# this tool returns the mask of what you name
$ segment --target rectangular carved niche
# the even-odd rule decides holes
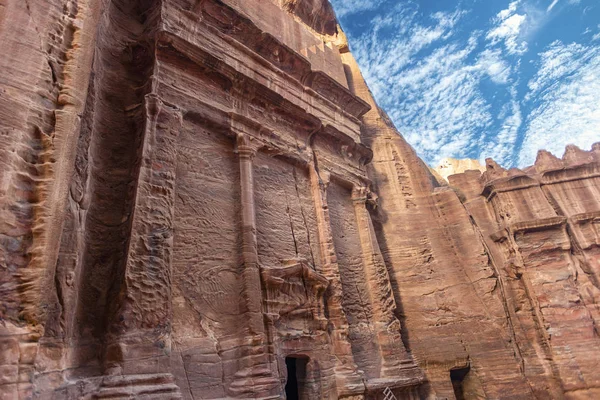
[[[261,265],[275,267],[281,265],[282,261],[297,258],[304,258],[313,268],[319,268],[315,265],[319,260],[316,216],[308,173],[305,169],[295,166],[285,160],[259,152],[254,160],[255,194],[257,229],[258,252]]]
[[[182,386],[190,386],[191,392],[204,398],[222,397],[223,365],[217,350],[218,344],[241,333],[245,325],[240,323],[243,311],[241,296],[243,285],[240,274],[242,241],[241,232],[239,164],[232,139],[186,120],[178,142],[173,270],[173,321],[174,357],[184,370],[189,382],[177,382]]]

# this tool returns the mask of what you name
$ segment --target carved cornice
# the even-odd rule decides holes
[[[268,33],[261,30],[252,21],[229,6],[219,1],[209,0],[202,0],[194,11],[200,14],[202,22],[214,28],[221,33],[230,37],[243,44],[283,71],[300,81],[309,73],[311,69],[309,60],[297,53]]]
[[[579,247],[583,250],[587,250],[595,246],[600,246],[600,211],[595,212],[581,213],[570,217],[568,221],[570,230],[570,234],[574,237],[577,242]]]
[[[304,80],[303,83],[335,104],[343,110],[357,118],[360,118],[370,110],[371,106],[367,103],[353,94],[347,89],[323,72],[321,71],[311,71]]]
[[[527,175],[524,174],[505,178],[496,179],[485,184],[481,194],[489,201],[499,193],[508,192],[527,189],[532,187],[541,186],[539,181]]]
[[[545,185],[549,185],[580,180],[600,177],[600,163],[596,162],[582,164],[569,167],[565,167],[558,169],[545,171],[542,174],[541,184]]]
[[[500,242],[508,237],[508,235],[513,235],[520,233],[524,233],[549,230],[558,229],[564,229],[566,225],[567,221],[566,217],[559,216],[555,217],[518,222],[511,224],[506,228],[500,230],[490,235],[491,239],[496,242]]]
[[[525,189],[534,186],[544,186],[595,178],[600,177],[600,144],[595,144],[590,151],[584,151],[574,146],[568,146],[562,160],[544,150],[539,151],[534,166],[521,170],[514,168],[508,171],[501,167],[491,159],[487,159],[488,170],[481,175],[480,182],[482,186],[481,194],[490,200],[496,193]]]
[[[569,217],[569,222],[576,224],[582,224],[596,221],[600,221],[600,211],[596,211],[594,212],[590,212],[573,215],[574,216]]]
[[[355,141],[336,128],[332,125],[326,124],[322,130],[323,135],[333,139],[333,143],[339,144],[338,148],[341,156],[345,159],[352,160],[362,166],[369,164],[373,158],[373,151],[368,147],[361,143]]]
[[[279,94],[271,89],[248,76],[241,74],[232,67],[199,47],[170,32],[164,31],[160,35],[160,39],[158,47],[163,49],[167,52],[174,52],[181,58],[185,59],[197,65],[199,69],[204,70],[208,69],[222,76],[230,82],[230,90],[235,87],[244,88],[243,92],[240,90],[237,94],[241,96],[251,96],[243,99],[249,103],[253,98],[261,98],[274,107],[292,115],[300,121],[311,121],[307,129],[313,132],[320,122],[318,118],[313,115],[308,113],[303,109],[285,99]],[[354,138],[336,129],[328,129],[329,133],[335,131],[335,135],[347,142],[357,143]],[[357,128],[361,123],[355,118]],[[328,125],[327,120],[322,123]]]
[[[294,132],[307,148],[299,148],[297,142],[286,141],[278,132],[264,126],[252,118],[235,111],[222,109],[220,104],[198,98],[186,97],[186,105],[177,105],[183,108],[185,117],[201,121],[203,125],[213,126],[217,131],[237,138],[238,132],[253,136],[259,146],[271,153],[278,153],[303,165],[310,163],[313,158],[311,147],[317,138],[325,140],[336,156],[336,160],[344,160],[343,167],[332,168],[331,172],[342,181],[352,183],[366,180],[366,173],[360,168],[371,161],[373,153],[369,148],[329,124],[322,125],[319,119],[287,101],[276,93],[244,75],[238,73],[229,66],[195,45],[164,31],[159,46],[164,46],[165,51],[175,52],[175,57],[184,57],[204,70],[209,66],[211,71],[215,72],[230,80],[230,87],[257,87],[261,90],[248,90],[247,93],[259,96],[263,99],[271,102],[271,107],[283,109],[304,123]],[[182,95],[190,96],[184,92],[177,92]],[[320,142],[319,146],[325,144]]]
[[[514,233],[525,232],[531,232],[538,231],[555,229],[565,227],[568,218],[559,216],[560,217],[553,217],[541,219],[526,221],[518,222],[510,225],[509,229]]]
[[[202,21],[222,33],[241,43],[291,77],[312,89],[321,96],[332,102],[343,111],[358,119],[372,108],[365,102],[324,72],[318,71],[312,71],[310,62],[303,56],[290,48],[268,33],[263,31],[247,18],[239,14],[236,10],[217,0],[204,0],[198,7],[202,17]]]

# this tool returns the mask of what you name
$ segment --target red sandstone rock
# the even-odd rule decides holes
[[[562,160],[541,151],[533,168],[507,171],[489,159],[485,172],[469,171],[449,177],[450,186],[442,186],[376,105],[338,27],[330,4],[324,0],[109,0],[49,0],[43,3],[0,0],[0,37],[3,51],[0,102],[0,398],[145,398],[152,399],[281,398],[294,389],[302,399],[381,399],[388,388],[398,398],[594,398],[600,395],[598,320],[600,316],[600,143],[588,152],[569,146]]]

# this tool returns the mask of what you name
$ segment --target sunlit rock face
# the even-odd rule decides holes
[[[442,186],[373,101],[327,0],[51,0],[39,2],[8,0],[0,4],[1,67],[0,98],[0,397],[10,399],[208,399],[231,398],[369,399],[502,398],[597,398],[600,385],[598,324],[600,297],[600,145],[588,151],[569,146],[562,160],[542,150],[535,165],[524,170],[506,170],[489,159],[483,173],[475,167],[451,176]]]
[[[297,16],[307,25],[318,33],[328,35],[333,35],[337,34],[337,20],[333,9],[328,0],[278,0],[281,5],[287,10],[293,13]]]
[[[448,176],[456,174],[463,173],[469,170],[478,170],[482,172],[485,171],[485,166],[481,165],[478,160],[469,159],[465,159],[443,158],[439,163],[434,169],[434,174],[436,174],[444,180],[442,181],[448,182]]]

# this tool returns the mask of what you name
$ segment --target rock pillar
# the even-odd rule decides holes
[[[105,358],[106,376],[96,398],[127,398],[144,394],[178,395],[179,390],[170,371],[172,302],[171,293],[171,264],[173,241],[173,225],[175,194],[176,156],[176,142],[181,128],[182,118],[180,111],[166,105],[154,94],[145,96],[146,120],[141,161],[137,185],[135,205],[124,280],[118,298],[119,308],[112,313],[113,322],[109,332]]]
[[[241,194],[242,253],[243,265],[241,273],[243,284],[242,300],[246,313],[247,333],[237,345],[239,352],[232,349],[231,355],[238,353],[238,359],[228,360],[237,364],[238,370],[235,374],[235,378],[229,389],[232,395],[242,397],[260,394],[259,397],[278,396],[281,384],[272,370],[272,363],[267,350],[267,337],[262,307],[263,294],[261,285],[257,246],[254,192],[253,159],[258,149],[251,142],[251,138],[246,134],[238,132],[236,136],[236,149],[239,159]]]

